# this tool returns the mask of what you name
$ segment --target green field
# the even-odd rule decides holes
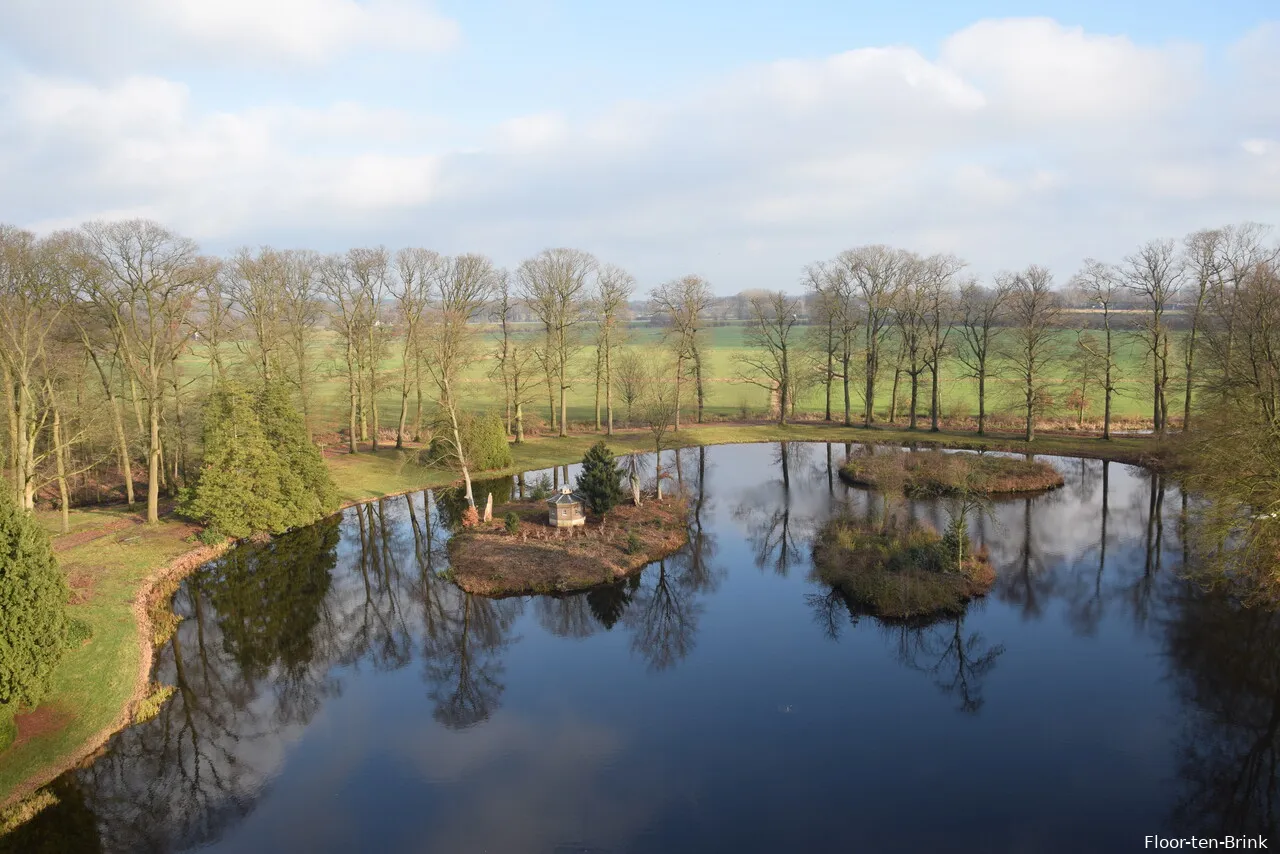
[[[741,420],[767,418],[768,392],[743,378],[740,359],[748,349],[743,326],[710,327],[703,334],[707,418]],[[1112,413],[1118,421],[1149,419],[1151,406],[1150,377],[1144,359],[1144,346],[1134,332],[1115,332],[1119,378]],[[318,376],[312,403],[320,429],[334,429],[346,423],[346,382],[340,370],[336,335],[323,331],[313,353]],[[471,410],[503,409],[502,387],[490,377],[495,368],[496,330],[486,329],[485,357],[464,373],[466,388],[464,405]],[[940,414],[947,419],[977,418],[977,383],[954,357],[944,360]],[[996,359],[988,383],[987,415],[997,424],[1003,417],[1012,424],[1019,418],[1021,388],[1004,360]],[[580,424],[594,423],[594,349],[585,345],[575,359],[573,385],[568,396],[570,422]],[[400,360],[398,351],[382,365],[383,389],[378,398],[381,425],[394,427],[399,415]],[[635,325],[627,330],[627,347],[645,351],[647,363],[654,364],[664,357],[661,329]],[[1057,404],[1047,415],[1051,418],[1073,419],[1075,413],[1067,411],[1068,369],[1064,360],[1050,370],[1058,386],[1052,394]],[[887,419],[891,395],[893,340],[888,341],[877,388],[877,413]],[[802,418],[824,415],[825,388],[819,383],[802,390],[796,410]],[[546,387],[535,390],[532,405],[525,407],[532,427],[549,419]],[[198,378],[208,374],[207,356],[197,352],[185,358],[187,376],[196,379],[192,387],[202,390],[208,386]],[[1089,392],[1086,419],[1101,420],[1103,408],[1102,394],[1096,387]],[[1171,381],[1169,407],[1175,414],[1181,411],[1182,382]],[[858,374],[850,384],[855,416],[862,409],[862,379]],[[909,392],[908,378],[904,374],[899,392],[899,423],[904,421]],[[695,407],[691,382],[682,393],[684,419],[693,418]],[[1059,348],[1065,353],[1075,347],[1075,331],[1059,332]],[[838,418],[843,409],[841,384],[838,379],[833,386],[833,413]],[[535,324],[521,324],[518,336],[533,343],[540,334]],[[615,421],[621,423],[624,412],[615,390]],[[920,409],[927,412],[928,389],[921,388]],[[239,350],[231,350],[230,361],[238,360]]]

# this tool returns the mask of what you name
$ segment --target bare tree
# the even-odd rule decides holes
[[[543,325],[546,343],[545,361],[549,380],[552,367],[558,374],[560,411],[559,436],[567,436],[567,393],[571,385],[570,362],[580,346],[577,333],[584,316],[584,309],[589,290],[588,277],[598,268],[594,256],[579,250],[560,248],[546,250],[537,256],[522,263],[517,274],[522,297]]]
[[[597,280],[597,305],[599,313],[599,330],[597,344],[597,353],[602,354],[607,434],[613,435],[614,419],[612,389],[613,385],[613,369],[612,362],[615,353],[621,342],[621,324],[628,301],[635,288],[635,280],[630,274],[620,268],[610,265],[600,270]],[[597,431],[599,428],[599,379],[597,379]],[[701,405],[698,419],[701,420]]]
[[[1048,399],[1048,380],[1045,369],[1057,358],[1055,338],[1060,310],[1057,294],[1052,290],[1052,276],[1046,268],[1034,265],[1012,276],[1009,300],[1009,316],[1012,327],[1006,356],[1022,382],[1025,414],[1025,440],[1033,441],[1035,418],[1043,411]]]
[[[661,453],[665,446],[665,440],[668,432],[674,425],[677,407],[674,389],[661,379],[668,373],[662,370],[657,370],[646,384],[647,388],[641,404],[641,418],[653,438],[655,450],[655,483],[656,499],[662,500],[662,476]]]
[[[311,383],[313,371],[310,355],[317,327],[323,314],[320,296],[320,279],[321,259],[316,253],[304,250],[284,252],[283,285],[280,306],[285,345],[291,357],[291,365],[288,375],[297,390],[308,440],[313,439],[312,387]]]
[[[965,264],[959,259],[950,255],[933,255],[923,260],[920,278],[920,289],[922,293],[924,335],[923,345],[926,363],[931,376],[930,432],[939,432],[940,404],[939,370],[952,327],[954,300],[954,280]]]
[[[679,430],[680,390],[687,362],[693,367],[697,405],[697,422],[702,424],[705,398],[700,341],[700,334],[706,322],[706,314],[713,299],[709,284],[699,276],[689,275],[666,283],[652,290],[651,301],[655,313],[664,315],[670,325],[665,335],[675,357],[675,380],[676,412],[674,430]]]
[[[421,384],[421,369],[423,361],[422,325],[437,279],[444,271],[447,263],[437,253],[423,248],[405,248],[396,253],[395,262],[397,276],[391,290],[396,306],[396,316],[402,332],[401,363],[401,402],[396,437],[396,448],[403,448],[408,418],[409,398],[412,389],[416,390],[417,406],[413,435],[416,441],[420,433],[422,393]]]
[[[988,288],[972,282],[961,287],[959,301],[958,322],[961,341],[957,351],[957,357],[967,370],[969,376],[978,381],[978,435],[985,435],[986,401],[986,382],[991,373],[990,361],[997,331],[1006,313],[1009,294],[1012,287],[1012,277],[1003,276],[995,278],[994,287]]]
[[[616,379],[622,400],[626,407],[626,424],[631,427],[633,408],[642,400],[648,379],[644,357],[634,349],[624,349],[619,356],[616,372]]]
[[[343,351],[343,362],[348,388],[348,449],[350,453],[357,453],[361,371],[359,355],[359,346],[363,336],[363,327],[368,321],[358,282],[351,276],[348,258],[342,255],[330,255],[324,259],[320,269],[320,286],[327,298],[330,323],[341,339]]]
[[[904,262],[910,269],[900,282],[892,308],[894,321],[898,336],[902,361],[910,383],[909,430],[917,430],[918,398],[920,377],[927,368],[927,358],[925,349],[927,302],[924,284],[924,266],[921,259],[914,257]]]
[[[443,275],[435,277],[436,297],[423,329],[423,337],[429,357],[424,361],[438,391],[438,405],[448,424],[448,434],[443,437],[445,445],[456,460],[463,475],[466,498],[469,506],[475,507],[466,449],[461,437],[458,385],[461,371],[475,358],[477,330],[472,323],[482,312],[497,284],[498,274],[488,257],[473,254],[459,256],[451,260]]]
[[[366,417],[370,423],[368,432],[373,452],[378,451],[380,424],[377,401],[381,385],[380,365],[385,356],[390,330],[382,318],[382,306],[386,293],[391,259],[384,247],[352,249],[348,253],[348,273],[357,286],[365,320],[362,339],[358,341],[358,349],[365,367],[360,376],[367,385],[361,397],[362,409],[362,428]]]
[[[1165,314],[1180,288],[1182,276],[1181,262],[1174,240],[1153,240],[1141,247],[1137,253],[1126,257],[1120,272],[1123,286],[1146,304],[1147,312],[1138,323],[1138,332],[1146,345],[1153,372],[1153,428],[1158,435],[1165,434],[1167,414],[1167,387],[1169,380],[1169,330]]]
[[[845,269],[861,302],[864,314],[865,370],[864,425],[869,427],[874,420],[875,387],[880,364],[880,349],[893,318],[892,311],[897,292],[901,285],[903,271],[909,259],[909,254],[883,245],[873,245],[845,251],[837,257],[836,262]]]
[[[766,388],[776,399],[779,424],[784,424],[794,398],[793,353],[796,344],[793,331],[798,322],[799,302],[779,291],[752,298],[750,305],[750,318],[745,337],[747,348],[739,358],[743,369],[740,374],[743,380]]]
[[[24,510],[33,510],[36,487],[37,440],[47,417],[43,396],[48,369],[48,349],[62,310],[52,266],[42,256],[50,250],[40,244],[31,233],[9,226],[0,226],[0,360],[5,372],[4,379],[13,401],[10,411],[15,498]]]
[[[1221,245],[1225,234],[1219,229],[1205,229],[1189,235],[1184,239],[1184,266],[1190,286],[1189,296],[1193,301],[1191,308],[1187,333],[1184,339],[1184,370],[1185,384],[1182,428],[1184,432],[1190,429],[1192,400],[1195,384],[1195,361],[1197,338],[1203,322],[1211,287],[1221,278]]]
[[[248,335],[239,338],[237,345],[241,352],[253,362],[263,380],[270,380],[282,370],[281,350],[285,337],[282,333],[287,256],[269,247],[263,247],[255,253],[246,248],[239,249],[223,267],[223,290],[229,297],[235,310],[242,316]]]
[[[158,501],[162,465],[161,416],[167,379],[164,372],[187,346],[192,330],[187,321],[199,288],[213,272],[211,265],[199,256],[195,242],[172,233],[155,223],[141,219],[119,222],[92,222],[83,227],[88,247],[101,270],[101,275],[86,278],[88,297],[116,331],[122,358],[140,388],[147,407],[149,428],[148,523],[158,523]]]
[[[1090,355],[1102,369],[1101,379],[1104,393],[1104,411],[1103,440],[1111,440],[1112,401],[1116,390],[1117,366],[1113,341],[1112,312],[1121,292],[1120,274],[1114,267],[1092,259],[1086,259],[1084,267],[1073,280],[1074,285],[1091,306],[1101,310],[1104,336],[1100,346],[1089,337],[1078,335],[1078,346]]]

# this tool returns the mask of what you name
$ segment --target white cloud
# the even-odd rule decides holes
[[[750,67],[660,100],[624,102],[595,115],[574,118],[551,110],[518,116],[486,128],[466,128],[415,110],[346,102],[319,108],[269,104],[233,112],[208,110],[186,86],[144,75],[97,83],[34,76],[0,79],[0,182],[6,187],[7,218],[38,225],[70,223],[111,210],[142,210],[216,246],[284,240],[329,249],[366,241],[429,243],[442,251],[484,250],[506,264],[548,245],[580,245],[631,268],[645,282],[699,269],[724,291],[747,286],[793,286],[801,265],[857,243],[879,241],[967,256],[980,273],[1040,261],[1067,277],[1084,256],[1112,257],[1144,240],[1235,220],[1268,219],[1280,206],[1272,98],[1240,96],[1278,71],[1275,26],[1249,34],[1229,54],[1228,74],[1215,77],[1194,45],[1147,46],[1035,19],[978,23],[947,38],[936,60],[904,47],[855,50],[816,60],[791,60]]]
[[[359,48],[414,52],[443,50],[458,42],[459,27],[421,0],[125,0],[7,0],[0,8],[0,41],[33,65],[58,70],[72,69],[113,72],[180,60],[232,66],[247,60],[258,63],[320,65]]]

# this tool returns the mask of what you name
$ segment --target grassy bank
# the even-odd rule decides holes
[[[143,650],[146,593],[153,583],[194,568],[191,562],[211,553],[198,551],[197,528],[166,515],[158,526],[145,526],[138,515],[118,508],[76,510],[72,516],[72,533],[55,537],[55,549],[73,590],[72,615],[87,622],[94,633],[89,641],[69,653],[55,675],[52,692],[38,709],[19,717],[19,740],[0,757],[0,805],[12,802],[86,756],[127,721],[135,701],[146,691],[149,650]],[[936,442],[947,446],[1025,451],[1029,446],[1013,437],[978,437],[969,433],[913,433],[902,430],[867,430],[809,423],[785,427],[769,424],[720,424],[686,428],[670,436],[671,444],[690,445],[772,441],[889,442]],[[376,454],[336,455],[327,458],[344,504],[451,483],[454,474],[417,465],[414,452],[389,449]],[[1136,463],[1151,459],[1156,448],[1151,439],[1125,438],[1106,443],[1095,439],[1044,435],[1030,449],[1040,453],[1100,457]],[[579,434],[564,438],[538,438],[513,448],[514,464],[500,475],[579,461],[599,434]],[[619,433],[608,442],[618,452],[652,450],[650,434],[636,430]],[[41,515],[50,532],[57,529],[58,517],[53,513]]]

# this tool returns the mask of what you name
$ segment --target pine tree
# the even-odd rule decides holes
[[[10,489],[0,485],[0,751],[9,745],[15,735],[13,716],[20,705],[34,706],[48,690],[52,672],[67,648],[68,621],[65,613],[68,591],[63,575],[53,555],[48,536],[31,516],[19,510],[12,499]]]
[[[622,481],[624,474],[616,462],[612,453],[603,442],[598,442],[589,449],[582,462],[582,469],[578,476],[576,483],[577,491],[589,511],[600,515],[605,514],[621,501],[623,493]]]
[[[268,445],[279,456],[284,467],[298,476],[302,485],[302,493],[290,497],[288,502],[296,511],[290,521],[290,527],[309,524],[334,511],[338,504],[337,490],[330,473],[317,446],[307,439],[305,425],[299,412],[293,404],[287,388],[282,383],[268,381],[258,396],[256,409]]]
[[[295,504],[305,491],[301,477],[288,467],[268,442],[250,396],[241,386],[225,381],[214,392],[206,405],[203,436],[204,461],[197,484],[183,507],[184,514],[202,521],[223,534],[239,538],[263,531],[278,533],[298,524],[303,515]]]

